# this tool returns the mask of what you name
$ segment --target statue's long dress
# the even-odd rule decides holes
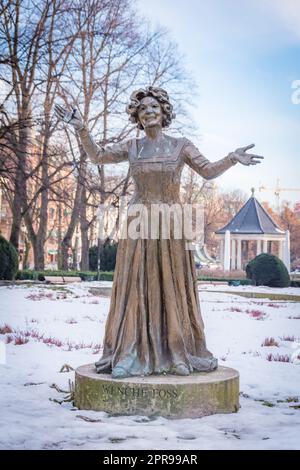
[[[126,371],[127,375],[136,376],[171,372],[179,364],[185,364],[190,371],[209,371],[217,368],[217,361],[206,347],[203,322],[201,317],[193,255],[193,251],[186,249],[186,239],[175,239],[171,224],[171,239],[163,239],[160,232],[159,239],[146,239],[141,237],[136,239],[126,238],[119,241],[109,315],[107,319],[102,357],[96,364],[96,372],[110,372],[117,367]],[[234,164],[230,156],[211,164],[191,142],[184,138],[177,139],[167,136],[169,147],[165,155],[155,155],[151,158],[139,157],[142,146],[142,140],[134,140],[102,149],[96,146],[85,129],[80,133],[83,145],[87,153],[101,164],[119,162],[129,160],[130,172],[135,184],[135,193],[130,204],[142,204],[149,209],[150,203],[180,203],[179,195],[181,171],[185,163],[207,179],[217,176]]]

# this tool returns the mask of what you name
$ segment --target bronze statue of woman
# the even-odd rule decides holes
[[[199,302],[193,253],[186,249],[186,240],[174,238],[172,231],[170,238],[123,238],[119,241],[110,308],[105,331],[103,354],[95,366],[98,373],[111,373],[113,378],[159,374],[189,375],[194,371],[211,371],[217,369],[217,359],[207,350]],[[145,132],[144,138],[134,138],[122,143],[104,147],[98,146],[93,140],[76,110],[70,112],[57,104],[56,112],[60,119],[73,125],[78,133],[85,151],[94,164],[104,164],[128,161],[131,175],[135,184],[135,191],[132,201],[139,204],[164,203],[169,204],[180,203],[180,176],[185,163],[205,179],[211,179],[220,175],[238,162],[244,165],[256,165],[262,157],[247,152],[254,144],[240,148],[215,162],[209,162],[187,138],[175,138],[163,133],[162,129],[169,126],[174,116],[168,93],[163,89],[150,86],[133,92],[126,110],[132,122]]]

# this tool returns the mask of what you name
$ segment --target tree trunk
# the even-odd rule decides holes
[[[25,177],[26,173],[26,158],[28,155],[29,127],[24,127],[19,130],[19,136],[17,145],[16,152],[18,163],[16,171],[16,177],[14,187],[14,195],[12,207],[12,212],[13,218],[11,232],[10,237],[10,241],[15,247],[18,252],[19,248],[19,241],[21,228],[22,216],[22,206],[26,198],[26,181]]]
[[[84,188],[82,192],[81,203],[80,221],[81,239],[81,261],[80,265],[82,271],[89,271],[89,240],[88,236],[89,224],[87,219],[86,208],[86,189]]]
[[[33,251],[34,261],[34,269],[36,270],[40,270],[38,266],[37,259],[38,261],[39,248],[37,243],[36,236],[35,239],[31,241]]]
[[[62,269],[64,270],[68,270],[69,266],[68,259],[69,248],[71,248],[71,241],[72,235],[70,236],[65,236],[62,242],[61,247],[61,251]]]
[[[22,265],[22,269],[24,270],[29,268],[28,263],[29,252],[30,250],[31,244],[27,237],[25,239],[25,249],[23,259]]]
[[[47,152],[49,140],[49,127],[50,123],[46,121],[45,130],[45,134],[42,146],[42,156],[41,154],[42,162],[42,185],[45,189],[41,193],[41,203],[39,221],[39,227],[37,233],[37,249],[36,256],[34,261],[35,269],[38,270],[44,270],[45,266],[45,255],[44,251],[47,234],[48,222],[48,194],[49,190],[48,161],[48,157]]]
[[[77,234],[75,238],[75,243],[73,248],[72,249],[72,269],[74,270],[78,270],[78,258],[79,238]]]
[[[80,212],[81,196],[83,187],[80,181],[81,178],[78,175],[78,181],[75,195],[74,204],[71,216],[71,220],[66,233],[62,241],[61,247],[62,269],[67,271],[68,267],[68,252],[71,247],[72,239],[78,220]]]
[[[57,246],[57,264],[58,270],[61,270],[62,268],[62,253],[61,249],[62,245],[62,211],[61,202],[59,202],[58,205],[58,227]]]
[[[10,242],[13,244],[17,251],[19,250],[19,242],[21,226],[22,218],[22,199],[17,189],[16,188],[14,195],[12,207],[12,224],[10,236]]]

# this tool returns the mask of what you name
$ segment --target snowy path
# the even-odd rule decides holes
[[[104,413],[78,410],[73,408],[70,402],[59,404],[52,399],[60,400],[67,394],[50,387],[54,384],[67,391],[69,380],[74,381],[74,371],[60,373],[61,366],[68,364],[75,368],[82,364],[94,362],[100,355],[106,316],[109,308],[109,298],[96,297],[89,293],[89,288],[97,283],[70,284],[63,290],[54,290],[48,287],[28,286],[0,287],[0,332],[1,350],[6,349],[6,364],[0,364],[1,410],[0,448],[5,449],[238,449],[300,449],[300,303],[286,302],[269,302],[265,299],[248,299],[232,294],[218,293],[209,288],[200,292],[202,312],[205,324],[208,347],[219,358],[220,364],[238,369],[241,377],[241,408],[237,414],[217,415],[199,419],[169,420],[162,418],[151,419],[139,416],[125,417],[111,417]],[[300,289],[272,289],[272,292],[298,294]],[[273,339],[279,346],[262,346],[263,341]],[[271,359],[280,358],[291,362],[268,361],[267,356]]]

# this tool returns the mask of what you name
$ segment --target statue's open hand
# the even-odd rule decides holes
[[[236,160],[244,165],[248,166],[251,165],[256,165],[257,163],[261,163],[261,161],[259,161],[265,157],[254,154],[246,153],[246,151],[254,147],[256,145],[254,144],[250,144],[250,145],[236,149],[232,154],[236,159]]]
[[[65,122],[70,124],[77,130],[83,127],[83,122],[81,118],[77,109],[75,108],[70,112],[65,108],[61,106],[56,104],[55,107],[55,112],[58,118],[64,121]]]

